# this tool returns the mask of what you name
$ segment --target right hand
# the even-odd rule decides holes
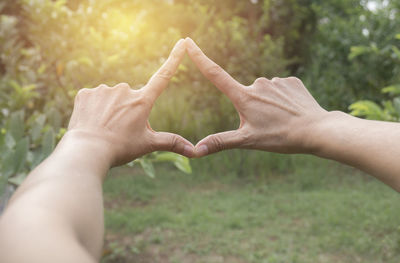
[[[150,126],[148,118],[155,101],[167,86],[169,81],[177,69],[185,53],[184,39],[178,41],[167,60],[143,88],[136,90],[131,89],[128,84],[122,83],[112,87],[101,85],[94,89],[81,89],[76,97],[75,103],[66,138],[72,137],[76,140],[88,142],[93,145],[100,145],[96,149],[102,153],[113,166],[123,164],[154,151],[171,151],[189,157],[193,157],[194,147],[189,141],[176,134],[164,132],[155,132]]]
[[[231,100],[240,116],[240,124],[239,129],[210,135],[200,141],[195,147],[197,158],[223,150],[235,148],[256,149],[281,153],[304,153],[313,151],[312,133],[314,125],[328,113],[316,101],[308,91],[300,80],[294,77],[284,78],[275,78],[271,80],[264,78],[259,78],[250,86],[241,85],[218,65],[206,56],[193,40],[188,37],[185,41],[187,52],[204,76],[208,79]]]

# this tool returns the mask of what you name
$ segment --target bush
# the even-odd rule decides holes
[[[380,93],[379,87],[384,87],[393,83],[393,78],[398,72],[396,59],[391,57],[390,48],[393,44],[398,46],[398,41],[394,39],[396,32],[400,32],[399,4],[395,1],[374,1],[377,7],[373,9],[367,7],[368,1],[350,0],[352,1],[334,0],[330,1],[316,2],[311,5],[317,18],[316,30],[310,41],[307,63],[302,65],[300,72],[307,85],[323,106],[330,110],[346,110],[351,103],[357,100],[364,99],[379,101],[386,97]],[[359,50],[358,46],[367,47],[372,49],[381,50],[381,55],[357,56],[357,59],[352,59]]]
[[[385,59],[386,61],[390,60],[394,65],[392,78],[393,84],[382,89],[382,94],[387,94],[391,99],[382,101],[380,105],[373,101],[369,100],[364,100],[358,101],[350,105],[351,114],[369,119],[388,121],[400,121],[400,50],[394,45],[390,45],[380,49],[373,45],[368,46],[357,46],[352,48],[349,56],[353,61],[360,57],[374,57],[377,59]],[[400,41],[400,34],[397,34],[395,38]]]

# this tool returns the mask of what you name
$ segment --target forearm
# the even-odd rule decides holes
[[[342,112],[329,112],[326,119],[319,124],[312,133],[314,137],[315,147],[314,153],[318,156],[339,161],[351,165],[372,175],[381,180],[396,190],[400,192],[400,162],[398,161],[400,156],[400,124],[396,123],[366,120],[351,116]]]
[[[109,159],[101,144],[94,140],[87,140],[83,134],[75,134],[68,132],[51,156],[30,173],[28,177],[13,196],[4,214],[0,220],[0,262],[24,262],[28,255],[24,254],[20,261],[16,246],[25,248],[32,253],[30,262],[72,262],[74,258],[81,260],[87,257],[88,263],[100,256],[103,238],[103,216],[102,181],[105,176],[110,165]]]

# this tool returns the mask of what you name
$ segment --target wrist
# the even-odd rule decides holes
[[[345,128],[346,124],[346,120],[352,117],[347,114],[343,112],[339,111],[331,111],[326,113],[323,117],[318,120],[312,128],[312,130],[310,133],[310,144],[309,153],[313,154],[320,157],[326,157],[326,154],[335,142],[337,137],[342,133]]]
[[[91,169],[95,169],[99,172],[106,171],[110,168],[113,162],[113,155],[109,143],[99,136],[95,134],[82,130],[71,130],[67,131],[57,146],[53,154],[58,155],[58,154],[71,156],[75,157],[69,159],[72,161],[86,164],[87,167]]]

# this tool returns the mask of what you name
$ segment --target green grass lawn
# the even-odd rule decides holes
[[[191,176],[180,173],[168,166],[157,167],[157,179],[147,178],[139,168],[120,168],[112,171],[104,187],[105,197],[106,241],[104,262],[216,262],[375,262],[400,262],[400,195],[381,183],[353,169],[330,162],[307,157],[295,157],[291,171],[268,171],[263,174],[217,174],[220,170],[212,171],[195,167],[206,163],[194,163],[194,172]],[[217,162],[222,166],[229,166],[229,162]]]

